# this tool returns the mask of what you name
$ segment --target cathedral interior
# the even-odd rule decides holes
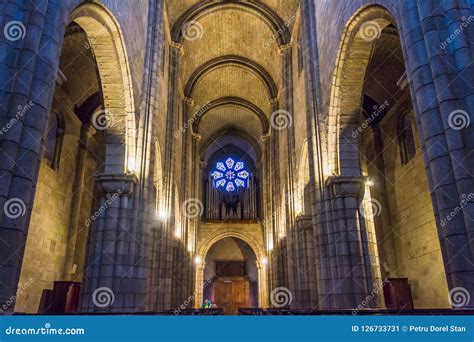
[[[474,309],[474,132],[471,120],[474,114],[474,0],[212,0],[2,1],[0,5],[0,313],[124,313],[167,312],[171,314],[254,314],[260,310],[321,312],[326,310],[388,312]]]

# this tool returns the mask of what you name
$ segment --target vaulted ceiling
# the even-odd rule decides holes
[[[257,139],[268,131],[268,118],[272,112],[271,100],[277,99],[282,77],[282,58],[280,47],[290,42],[292,26],[295,23],[299,0],[275,0],[253,1],[226,0],[210,1],[186,0],[167,0],[166,7],[173,41],[182,44],[183,52],[180,60],[179,77],[185,96],[193,99],[194,107],[193,112],[209,103],[232,98],[240,101],[230,101],[212,109],[199,121],[199,132],[203,137],[203,143],[227,127],[241,131]],[[259,113],[264,113],[267,119],[262,120]]]

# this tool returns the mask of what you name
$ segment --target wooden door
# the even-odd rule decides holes
[[[238,315],[238,308],[248,308],[250,304],[250,287],[249,280],[244,277],[219,277],[214,284],[214,301],[219,308],[224,308],[224,315]]]

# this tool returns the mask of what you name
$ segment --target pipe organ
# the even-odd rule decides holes
[[[205,190],[206,188],[206,220],[255,220],[258,218],[257,207],[257,186],[255,178],[251,173],[246,188],[240,188],[236,191],[230,192],[216,188],[214,183],[215,181],[211,174],[206,183]]]

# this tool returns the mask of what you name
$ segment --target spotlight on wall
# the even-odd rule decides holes
[[[374,182],[369,178],[367,181],[367,185],[370,187],[374,186]]]
[[[262,258],[261,262],[262,264],[263,265],[268,265],[268,259],[266,258]]]
[[[194,263],[197,265],[200,265],[202,262],[202,258],[200,256],[196,256],[194,259]]]
[[[128,172],[134,173],[136,170],[136,161],[135,157],[131,156],[129,156],[127,162],[127,168]]]
[[[158,220],[162,221],[166,221],[168,219],[168,215],[166,211],[162,210],[157,212],[157,216]]]

